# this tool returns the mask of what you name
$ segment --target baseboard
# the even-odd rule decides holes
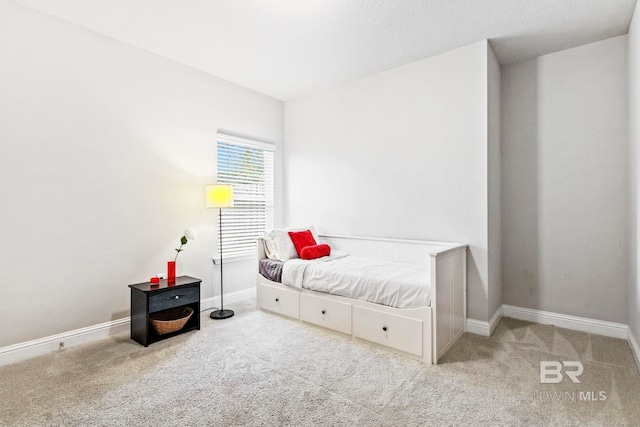
[[[485,336],[490,336],[490,327],[488,322],[481,321],[475,319],[467,318],[466,325],[466,332],[478,335]]]
[[[549,312],[538,310],[507,305],[503,305],[503,316],[543,324],[548,324],[568,329],[616,338],[624,339],[628,339],[628,326],[623,324],[581,317]]]
[[[99,324],[42,338],[16,344],[0,348],[0,366],[9,364],[28,359],[55,351],[59,351],[61,342],[64,342],[64,347],[66,348],[106,338],[112,335],[128,331],[131,318],[127,317]]]
[[[636,339],[631,328],[628,328],[628,334],[627,339],[631,348],[633,355],[634,353],[635,360],[639,370],[640,370],[640,347],[637,340]]]
[[[467,318],[467,332],[483,336],[490,336],[492,335],[503,316],[503,308],[504,307],[500,306],[491,317],[488,322]]]
[[[247,299],[256,297],[256,288],[254,287],[249,289],[238,291],[224,295],[224,304],[231,304],[242,301]],[[201,299],[201,311],[209,310],[215,308],[219,308],[221,300],[220,296],[210,297],[212,298]]]
[[[490,335],[492,335],[499,323],[503,317],[503,308],[501,305],[495,312],[489,321],[490,331]]]
[[[53,352],[59,350],[60,343],[64,342],[65,348],[100,340],[116,334],[128,332],[130,327],[130,318],[126,317],[112,321],[54,335],[0,348],[0,366],[6,365]],[[231,304],[256,296],[255,288],[252,288],[227,294],[224,299],[225,304]],[[220,296],[201,300],[201,312],[220,306]]]

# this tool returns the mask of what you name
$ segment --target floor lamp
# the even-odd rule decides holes
[[[222,221],[222,217],[221,213],[223,208],[230,208],[234,206],[233,191],[233,187],[230,185],[220,184],[206,185],[206,208],[219,208],[219,243],[220,265],[221,306],[219,310],[215,310],[209,315],[213,319],[225,319],[233,316],[234,312],[231,310],[225,310],[223,304],[223,274]]]

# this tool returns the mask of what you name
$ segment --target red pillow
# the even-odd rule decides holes
[[[307,246],[312,246],[317,244],[310,230],[304,230],[306,231],[288,232],[288,233],[294,245],[299,256],[300,256],[302,249]]]
[[[317,245],[307,246],[301,250],[300,257],[306,260],[310,260],[330,255],[331,250],[329,245],[325,244],[321,244]]]

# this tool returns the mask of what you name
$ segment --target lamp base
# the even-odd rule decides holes
[[[219,320],[220,319],[224,319],[232,317],[235,313],[231,310],[215,310],[210,313],[210,318]]]

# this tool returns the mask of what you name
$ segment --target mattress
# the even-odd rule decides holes
[[[282,271],[282,283],[289,286],[317,291],[388,306],[405,309],[430,306],[430,269],[425,266],[368,259],[340,254],[334,252],[331,256],[309,261],[310,260],[293,259],[285,262]]]
[[[283,266],[284,262],[276,260],[266,259],[262,259],[259,264],[259,273],[266,278],[274,282],[281,283],[282,281],[282,274]]]

